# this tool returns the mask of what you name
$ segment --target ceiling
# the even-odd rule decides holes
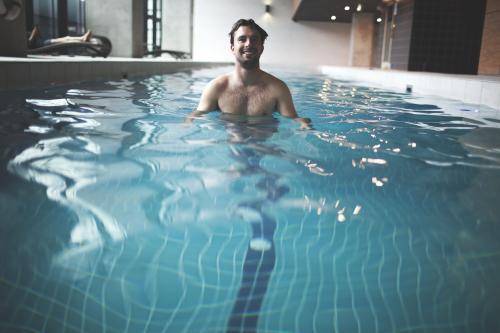
[[[358,4],[362,5],[362,12],[377,12],[377,7],[383,0],[302,0],[297,8],[292,19],[295,21],[327,21],[331,22],[331,16],[333,15],[337,16],[335,22],[339,22],[350,23],[352,20],[352,15],[356,10]],[[343,8],[347,5],[351,7],[348,12]]]

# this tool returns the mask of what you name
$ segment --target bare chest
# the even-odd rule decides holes
[[[236,114],[248,115],[252,116],[269,115],[273,113],[276,108],[277,98],[273,96],[272,92],[262,87],[252,87],[248,88],[235,88],[224,91],[219,98],[219,107],[222,112]]]

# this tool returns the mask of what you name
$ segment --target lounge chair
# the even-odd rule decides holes
[[[111,53],[112,45],[109,39],[103,36],[94,35],[87,41],[64,41],[52,43],[38,47],[28,49],[27,54],[57,54],[80,55],[99,56],[106,57]]]

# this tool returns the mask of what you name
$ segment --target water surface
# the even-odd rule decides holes
[[[448,100],[411,95],[365,87],[318,74],[278,69],[271,71],[290,85],[298,113],[313,120],[314,130],[304,131],[293,121],[277,115],[269,118],[241,118],[212,113],[186,126],[183,118],[195,108],[203,87],[210,79],[230,69],[220,68],[130,80],[86,83],[37,91],[0,92],[0,330],[7,332],[471,332],[500,332],[498,314],[500,294],[499,194],[500,184],[500,111]]]

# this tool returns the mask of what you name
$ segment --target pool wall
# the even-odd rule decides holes
[[[102,79],[107,80],[119,79],[145,75],[166,74],[185,70],[201,68],[231,65],[231,62],[207,62],[185,61],[168,61],[160,59],[108,58],[104,59],[84,57],[38,56],[39,57],[17,58],[0,57],[0,91],[7,90],[38,88],[54,85]]]
[[[373,85],[393,89],[401,92],[405,92],[409,88],[413,94],[432,95],[459,100],[466,103],[486,105],[495,109],[500,110],[500,76],[472,75],[463,75],[420,72],[413,72],[394,70],[367,69],[327,66],[320,66],[320,71],[334,78],[339,79],[358,81],[366,85]]]

